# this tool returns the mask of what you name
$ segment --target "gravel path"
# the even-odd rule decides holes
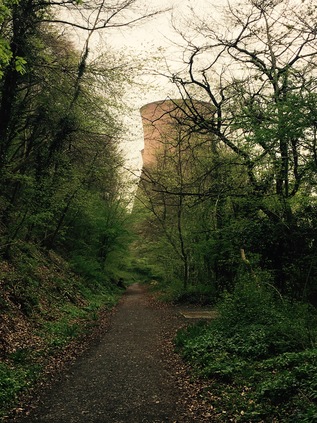
[[[111,320],[109,330],[96,342],[64,373],[63,378],[42,395],[39,405],[29,416],[23,419],[23,423],[134,423],[177,422],[181,421],[180,416],[185,414],[178,400],[180,397],[179,386],[171,358],[171,340],[177,326],[183,324],[170,308],[154,306],[143,287],[136,283],[128,288]]]

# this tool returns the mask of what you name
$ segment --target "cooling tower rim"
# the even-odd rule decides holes
[[[176,108],[179,103],[179,105],[183,104],[187,104],[190,106],[191,103],[205,105],[214,108],[214,106],[210,103],[206,101],[199,100],[193,99],[186,99],[178,98],[176,99],[169,99],[159,100],[148,103],[144,105],[140,108],[140,112],[142,113],[142,111],[151,106],[156,105],[158,106],[166,104],[167,105],[171,104],[175,105]]]

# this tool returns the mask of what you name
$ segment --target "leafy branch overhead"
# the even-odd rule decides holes
[[[316,66],[316,12],[308,2],[303,2],[310,13],[303,12],[303,5],[293,1],[279,2],[274,6],[272,2],[250,2],[229,7],[227,16],[230,27],[224,29],[214,22],[201,21],[195,29],[202,44],[198,45],[187,41],[186,53],[187,57],[188,75],[176,75],[172,77],[184,99],[192,96],[191,92],[195,88],[201,98],[210,102],[215,111],[213,121],[207,121],[195,111],[192,111],[201,130],[208,130],[222,143],[243,160],[248,170],[249,180],[255,190],[270,192],[274,189],[277,195],[286,198],[294,196],[304,182],[305,177],[316,164],[313,156],[315,137],[315,82],[314,70]]]

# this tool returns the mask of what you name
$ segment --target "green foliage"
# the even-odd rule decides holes
[[[2,79],[4,72],[5,67],[8,65],[12,56],[12,54],[8,43],[6,40],[0,39],[0,80]]]
[[[74,255],[72,259],[72,266],[75,271],[76,268],[76,273],[88,280],[99,282],[104,281],[105,277],[104,272],[101,271],[100,265],[97,260],[93,260],[89,257],[78,255]]]
[[[60,348],[68,343],[73,339],[80,335],[80,328],[78,323],[71,323],[68,319],[64,319],[52,324],[48,324],[48,326],[45,330],[45,338],[50,339],[49,346],[55,348]]]
[[[290,422],[304,421],[308,422],[317,412],[317,389],[316,364],[317,352],[315,348],[317,339],[317,311],[305,304],[283,299],[269,286],[257,283],[251,276],[249,281],[240,280],[232,294],[226,294],[219,307],[219,316],[209,324],[195,325],[178,333],[175,342],[177,348],[199,376],[210,379],[210,393],[213,399],[211,404],[217,412],[217,419],[224,422],[229,420],[250,422],[265,421]]]
[[[0,419],[4,414],[4,409],[12,406],[14,402],[18,397],[22,390],[27,389],[32,383],[38,375],[40,368],[35,365],[27,367],[19,365],[17,366],[12,366],[6,363],[0,363]]]
[[[54,318],[43,322],[39,335],[43,337],[49,348],[49,352],[52,354],[57,350],[67,345],[71,341],[85,334],[91,322],[97,321],[100,310],[105,309],[109,309],[115,305],[119,296],[119,290],[108,284],[103,281],[103,284],[95,280],[94,284],[85,282],[85,280],[79,279],[75,286],[76,291],[72,294],[70,286],[64,285],[67,302],[62,302],[59,308],[58,313]]]
[[[64,245],[68,246],[70,261],[74,269],[82,276],[93,283],[107,284],[111,279],[118,280],[123,276],[129,266],[129,246],[132,239],[129,228],[130,217],[123,203],[118,200],[114,200],[112,204],[103,204],[103,201],[97,195],[91,195],[88,202],[83,205],[79,203],[75,210],[72,208],[67,219],[71,219],[72,223],[65,234],[65,238]],[[76,219],[72,219],[75,213]]]
[[[158,286],[160,291],[164,293],[163,298],[170,301],[173,301],[174,303],[187,304],[206,305],[215,304],[217,300],[217,294],[213,285],[209,285],[199,284],[191,285],[185,290],[181,281],[177,284],[175,281],[167,283],[166,282],[165,287],[161,282]]]
[[[72,240],[78,241],[74,248],[77,254],[79,244],[89,249],[92,261],[105,259],[109,252],[123,248],[122,236],[125,204],[119,198],[122,159],[117,146],[120,125],[117,112],[122,106],[118,95],[128,79],[110,52],[103,62],[97,59],[85,69],[85,73],[77,78],[80,55],[74,48],[69,40],[41,22],[48,5],[44,3],[37,8],[33,3],[7,1],[0,7],[0,19],[3,24],[0,30],[0,47],[0,71],[2,62],[11,52],[1,54],[9,44],[17,46],[11,58],[7,58],[13,62],[6,69],[0,88],[1,105],[0,110],[1,189],[0,202],[0,253],[7,258],[12,257],[15,243],[32,241],[46,248],[72,251]],[[11,24],[8,16],[14,21],[15,31],[8,30]],[[12,7],[15,12],[11,17]]]
[[[17,71],[18,72],[22,75],[26,73],[27,72],[26,67],[27,61],[22,57],[16,56],[15,59],[15,67]]]

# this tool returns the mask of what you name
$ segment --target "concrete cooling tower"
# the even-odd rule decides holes
[[[150,103],[143,106],[140,110],[142,120],[144,135],[144,148],[142,151],[143,169],[148,169],[156,163],[158,153],[163,151],[171,142],[179,137],[181,132],[183,132],[193,125],[193,110],[203,116],[212,116],[212,108],[209,103],[198,101],[188,101],[188,103],[184,100],[163,100]]]

